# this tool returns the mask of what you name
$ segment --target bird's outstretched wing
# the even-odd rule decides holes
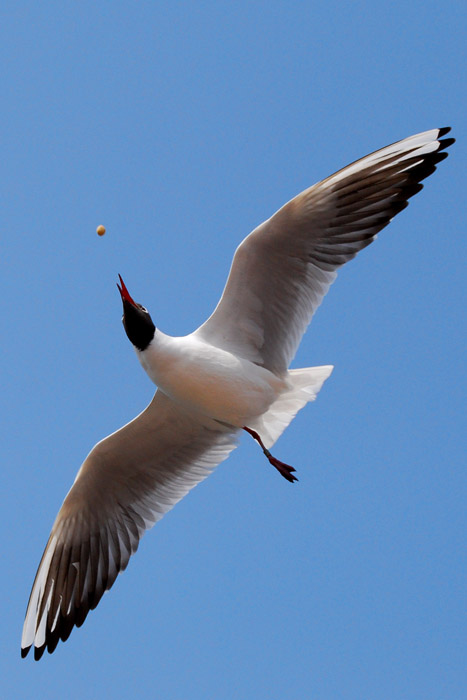
[[[60,639],[66,641],[73,627],[82,625],[90,609],[95,609],[104,592],[111,587],[119,573],[125,569],[143,534],[221,462],[226,459],[235,446],[235,434],[214,422],[203,424],[175,404],[161,392],[157,391],[150,405],[134,420],[96,445],[84,462],[58,514],[36,575],[27,609],[22,638],[22,657],[27,654],[31,646],[35,645],[35,658],[40,659],[46,647],[52,653]]]
[[[224,292],[213,314],[195,333],[211,344],[235,353],[280,374],[286,370],[314,313],[336,276],[336,270],[374,240],[377,234],[399,212],[407,206],[408,199],[422,189],[421,181],[435,171],[437,163],[447,157],[444,150],[454,142],[452,138],[443,138],[450,128],[430,130],[405,139],[373,153],[346,167],[298,195],[252,232],[237,248]]]

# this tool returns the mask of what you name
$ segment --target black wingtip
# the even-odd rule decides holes
[[[44,644],[42,647],[35,647],[34,650],[34,659],[37,661],[39,661],[43,655],[46,648]]]
[[[449,147],[454,143],[455,143],[455,139],[453,138],[447,138],[449,139],[444,139],[439,141],[439,147],[438,151],[439,151],[443,150]]]
[[[45,645],[41,647],[34,647],[34,658],[36,661],[40,660],[45,650],[46,646]],[[32,645],[29,646],[24,648],[21,648],[21,658],[25,658],[28,654],[30,650]]]
[[[445,135],[451,131],[451,127],[447,126],[449,127],[443,127],[438,129],[439,133],[438,132],[438,137],[441,137]]]
[[[438,134],[439,146],[438,151],[443,150],[451,146],[455,142],[455,138],[450,137],[450,138],[439,140],[444,136],[451,131],[451,127],[438,128]]]

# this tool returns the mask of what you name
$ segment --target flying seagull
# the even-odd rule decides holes
[[[34,659],[40,659],[45,649],[52,653],[60,640],[65,641],[74,627],[82,625],[90,609],[94,609],[137,549],[141,536],[232,452],[242,428],[258,442],[271,464],[289,481],[295,481],[294,468],[276,459],[269,450],[300,409],[316,397],[333,366],[288,369],[310,320],[336,276],[336,270],[370,244],[395,215],[407,206],[409,198],[422,189],[421,181],[433,173],[454,139],[444,138],[451,128],[438,128],[414,135],[362,158],[296,196],[247,236],[237,249],[224,292],[213,314],[196,331],[184,337],[171,337],[156,328],[147,309],[134,301],[121,278],[118,286],[123,304],[123,325],[142,366],[158,388],[149,406],[135,419],[97,444],[86,458],[56,518],[32,588],[23,628],[22,657],[34,646]]]

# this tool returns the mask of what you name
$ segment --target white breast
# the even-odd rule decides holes
[[[240,427],[248,423],[251,418],[262,415],[288,386],[287,380],[279,378],[269,371],[251,362],[209,344],[192,335],[175,338],[168,336],[157,330],[154,339],[145,351],[137,353],[143,367],[154,383],[168,396],[193,410],[198,411],[218,420]]]

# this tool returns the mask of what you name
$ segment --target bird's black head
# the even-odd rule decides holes
[[[123,304],[123,315],[122,320],[127,336],[134,346],[142,352],[146,349],[154,337],[156,328],[148,311],[141,305],[135,302],[130,295],[120,275],[119,276],[121,287],[117,282],[117,286],[120,292]]]

